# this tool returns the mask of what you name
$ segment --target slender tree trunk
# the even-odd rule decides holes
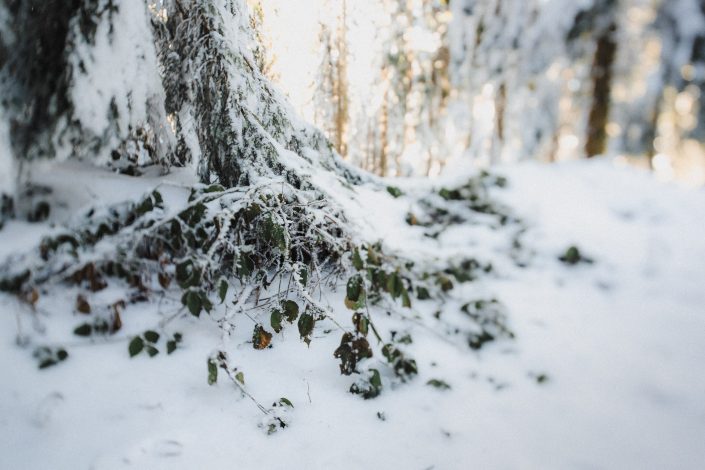
[[[610,106],[612,72],[617,46],[613,36],[617,26],[613,23],[598,39],[591,74],[593,85],[593,100],[588,121],[585,150],[588,158],[605,153],[607,147],[607,128]]]
[[[496,139],[494,139],[494,146],[492,156],[493,163],[499,162],[501,158],[502,150],[504,146],[504,139],[505,115],[507,96],[506,84],[503,82],[499,85],[495,99],[496,131]]]
[[[378,173],[382,176],[386,175],[388,164],[387,158],[388,148],[388,120],[389,122],[388,109],[389,88],[388,79],[388,71],[386,66],[382,74],[383,83],[385,83],[384,93],[382,107],[380,114],[380,145],[379,168]]]
[[[348,124],[348,98],[347,75],[347,1],[343,0],[341,15],[339,21],[339,28],[337,41],[338,57],[336,64],[336,72],[335,93],[336,100],[335,139],[335,143],[336,149],[341,156],[347,157],[347,141],[346,137]]]

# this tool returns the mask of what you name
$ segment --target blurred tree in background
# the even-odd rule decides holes
[[[346,35],[340,35],[341,1],[325,0],[325,14],[319,16],[323,40],[318,48],[318,72],[310,71],[316,112],[313,120],[333,142],[338,142],[335,113],[325,113],[326,101],[333,110],[342,99],[330,90],[345,90],[348,95],[345,157],[369,170],[386,175],[435,174],[452,158],[473,158],[481,164],[528,159],[552,161],[610,154],[641,165],[650,166],[664,176],[687,176],[693,182],[705,181],[703,82],[705,78],[705,2],[701,0],[591,0],[585,3],[568,0],[413,0],[359,1],[347,4],[345,15]],[[302,92],[287,81],[287,73],[283,70],[280,84],[291,96]],[[311,0],[296,7],[315,15],[317,0]],[[345,72],[329,73],[337,62],[346,63]],[[288,30],[272,33],[288,37]]]

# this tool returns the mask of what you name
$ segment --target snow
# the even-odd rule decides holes
[[[79,42],[74,54],[69,56],[74,70],[71,99],[75,106],[73,118],[80,122],[82,130],[98,139],[110,135],[112,129],[114,141],[107,148],[113,148],[137,129],[149,125],[161,126],[164,121],[164,95],[146,4],[141,2],[123,2],[116,11],[103,13],[97,24],[94,41],[90,43]],[[165,146],[171,136],[167,129],[155,128],[155,132]],[[99,156],[97,161],[106,162],[109,158],[107,149],[104,155]],[[63,152],[70,156],[73,148],[64,148]],[[140,161],[141,165],[150,161]]]
[[[15,190],[16,183],[14,176],[17,174],[15,168],[16,164],[12,156],[12,150],[10,144],[10,139],[9,126],[4,116],[2,110],[0,110],[0,193],[12,194]]]
[[[542,469],[651,468],[701,469],[705,466],[705,378],[701,371],[705,352],[705,291],[701,288],[705,273],[705,192],[661,183],[645,172],[619,166],[617,161],[603,159],[544,166],[532,162],[497,169],[509,179],[508,187],[491,191],[523,220],[527,267],[519,267],[506,256],[515,229],[493,230],[481,222],[449,230],[435,241],[403,221],[420,194],[465,180],[473,170],[457,166],[440,180],[389,180],[406,194],[397,199],[369,184],[351,190],[321,173],[311,172],[369,240],[383,239],[385,247],[424,260],[476,255],[495,264],[497,273],[458,288],[441,313],[452,321],[460,300],[494,295],[504,303],[516,339],[496,342],[475,353],[449,336],[432,317],[433,303],[414,301],[414,316],[396,319],[377,309],[372,315],[380,330],[401,329],[414,337],[407,349],[419,363],[419,377],[393,388],[383,371],[384,392],[372,401],[347,393],[351,379],[341,375],[332,354],[340,338],[318,326],[308,348],[291,325],[275,337],[271,350],[255,351],[250,343],[253,322],[241,314],[232,337],[223,339],[217,324],[206,316],[169,319],[180,307],[178,299],[164,298],[128,307],[123,314],[124,329],[108,340],[81,339],[70,332],[88,317],[71,311],[76,289],[68,286],[40,297],[36,314],[10,296],[0,296],[0,371],[0,452],[3,468],[55,469],[294,468]],[[35,172],[37,179],[55,174],[56,196],[74,209],[139,197],[159,184],[171,209],[188,195],[188,172],[130,178],[83,165],[66,163]],[[290,426],[269,436],[259,427],[264,416],[222,373],[215,386],[206,385],[206,358],[221,348],[244,375],[247,390],[267,408],[284,396],[295,405],[285,413]],[[9,221],[0,233],[1,257],[29,247],[73,212],[65,210],[43,225]],[[172,355],[127,357],[128,338],[158,325],[163,336],[182,331],[185,340]],[[71,356],[59,365],[38,371],[31,352],[35,345],[62,345]],[[343,289],[321,293],[342,323],[351,315],[342,305]],[[568,267],[557,259],[572,244],[595,261]],[[425,385],[429,379],[445,380],[452,388],[444,391]],[[119,299],[122,292],[114,286],[100,293],[103,299]],[[23,348],[16,344],[18,327],[32,342]],[[216,319],[226,313],[221,305],[212,314]]]

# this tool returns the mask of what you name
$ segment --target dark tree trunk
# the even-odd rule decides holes
[[[588,120],[585,150],[588,158],[605,153],[607,146],[607,128],[610,106],[612,71],[617,46],[613,36],[616,27],[613,22],[608,29],[598,37],[591,74],[593,85],[593,99]]]
[[[81,7],[80,0],[7,0],[6,7],[13,20],[9,24],[12,30],[0,36],[0,86],[3,91],[1,105],[11,113],[10,126],[10,139],[14,153],[29,158],[53,155],[47,136],[52,130],[57,119],[68,111],[71,105],[66,95],[69,77],[66,72],[66,57],[65,50],[70,30],[70,20],[78,14]],[[81,11],[79,23],[82,31],[89,29],[85,20],[87,12]]]

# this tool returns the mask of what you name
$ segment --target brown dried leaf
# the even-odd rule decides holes
[[[158,281],[160,285],[163,289],[167,289],[169,286],[172,280],[170,275],[166,273],[162,272],[161,271],[158,275]]]
[[[34,308],[39,298],[39,293],[37,289],[33,287],[30,291],[25,293],[23,297],[23,300],[30,304],[33,308]]]
[[[121,329],[123,324],[121,318],[121,311],[125,308],[125,304],[124,300],[119,300],[111,305],[113,312],[112,318],[112,322],[110,328],[110,333],[113,334]]]
[[[76,302],[76,310],[81,313],[86,314],[90,314],[91,312],[91,307],[90,305],[84,296],[80,294],[78,294]]]
[[[256,325],[253,334],[253,348],[260,350],[266,348],[271,342],[272,334],[266,331],[261,325]]]

